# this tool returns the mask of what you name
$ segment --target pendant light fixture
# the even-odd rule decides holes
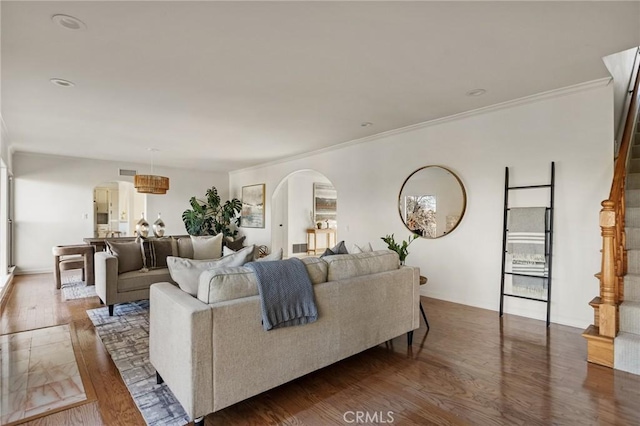
[[[153,174],[154,164],[154,153],[160,150],[154,148],[150,148],[151,156],[151,174],[145,175],[136,174],[134,177],[134,186],[138,193],[157,194],[165,194],[169,188],[169,178],[167,177],[155,175]]]

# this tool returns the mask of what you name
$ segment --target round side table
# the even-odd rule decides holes
[[[420,308],[422,316],[426,324],[427,328],[428,332],[430,328],[425,311],[422,305],[421,300],[420,303]],[[428,281],[427,277],[423,276],[420,276],[420,286],[425,285],[426,285],[427,281]]]

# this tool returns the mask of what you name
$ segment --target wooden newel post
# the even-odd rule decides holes
[[[615,338],[617,327],[616,323],[617,313],[616,286],[617,286],[616,269],[616,248],[615,235],[616,223],[615,202],[610,200],[606,200],[602,202],[603,209],[601,210],[599,219],[603,240],[601,274],[600,293],[601,303],[599,309],[599,335]]]

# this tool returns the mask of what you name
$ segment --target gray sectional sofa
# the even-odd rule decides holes
[[[190,417],[198,423],[207,415],[418,328],[419,324],[419,268],[400,266],[397,253],[385,250],[365,253],[302,259],[312,281],[319,316],[318,321],[310,324],[265,331],[261,323],[261,312],[256,279],[251,270],[245,267],[219,268],[204,272],[199,277],[197,296],[192,296],[169,282],[151,285],[150,300],[150,360],[159,375],[167,384]]]
[[[120,262],[128,262],[132,259],[120,259],[116,256],[107,252],[96,252],[94,256],[95,280],[96,293],[104,304],[109,306],[109,314],[113,315],[115,304],[140,300],[149,299],[149,289],[152,284],[160,282],[167,282],[174,283],[166,266],[154,269],[137,267],[132,270],[121,272]],[[177,253],[178,257],[193,258],[193,249],[190,238],[187,236],[178,238],[171,238],[173,246],[172,253]],[[135,255],[143,257],[139,248]],[[132,240],[127,243],[134,243]]]

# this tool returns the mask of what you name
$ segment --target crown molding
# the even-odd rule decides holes
[[[596,88],[605,87],[609,85],[613,79],[610,77],[605,77],[600,79],[552,90],[480,108],[475,109],[452,115],[399,128],[380,133],[362,138],[340,143],[327,147],[301,154],[267,162],[241,169],[230,171],[228,175],[234,175],[305,158],[377,140],[391,136],[454,121],[465,119],[473,116],[485,114],[509,108],[520,106],[554,98],[566,96],[579,92],[591,90]]]

